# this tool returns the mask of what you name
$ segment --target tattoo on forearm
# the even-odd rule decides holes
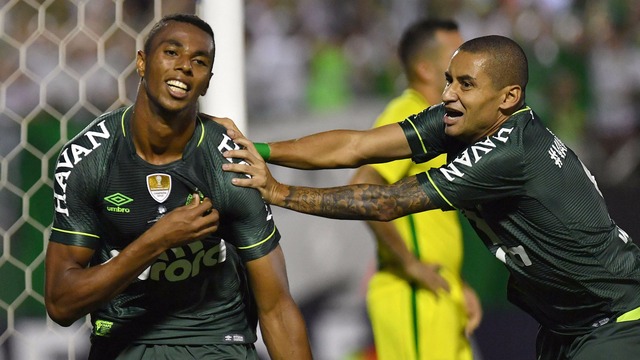
[[[283,207],[300,212],[321,216],[339,219],[370,220],[388,221],[408,214],[433,209],[434,207],[415,177],[409,177],[391,185],[361,184],[329,188],[289,187],[289,193],[284,197]]]

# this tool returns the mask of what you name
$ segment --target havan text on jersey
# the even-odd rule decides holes
[[[82,146],[75,143],[72,143],[61,152],[55,169],[54,178],[60,189],[61,193],[54,190],[55,211],[64,215],[69,216],[69,212],[66,203],[66,190],[67,180],[71,174],[72,169],[89,154],[102,144],[98,139],[108,139],[111,135],[108,131],[105,125],[105,120],[96,125],[100,132],[94,131],[87,131],[83,136],[89,140],[92,147],[88,148]]]
[[[509,136],[514,128],[502,128],[497,133],[475,143],[467,148],[450,163],[440,168],[439,171],[445,176],[447,180],[452,181],[457,177],[461,177],[464,176],[464,172],[461,166],[471,168],[476,163],[485,155],[489,153],[497,147],[496,141],[503,143],[507,142]]]

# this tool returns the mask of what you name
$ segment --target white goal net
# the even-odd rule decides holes
[[[80,321],[70,328],[60,327],[47,318],[44,306],[44,252],[53,213],[52,200],[52,169],[61,146],[99,114],[132,102],[139,80],[134,67],[135,51],[142,47],[143,38],[152,24],[164,15],[175,12],[196,12],[196,0],[0,0],[0,310],[0,360],[19,359],[86,359],[88,344],[88,326]]]

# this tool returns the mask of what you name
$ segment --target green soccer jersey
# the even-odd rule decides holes
[[[412,149],[414,162],[422,162],[444,152],[448,155],[447,165],[418,175],[418,180],[433,203],[442,209],[460,208],[491,252],[504,263],[510,272],[508,296],[511,301],[530,314],[546,328],[559,333],[580,333],[615,320],[621,314],[640,306],[640,251],[630,238],[610,217],[604,200],[593,177],[574,153],[543,124],[529,107],[525,106],[513,115],[493,134],[470,145],[459,142],[445,134],[444,107],[441,103],[408,118],[401,125]]]
[[[264,256],[276,247],[280,239],[269,208],[256,190],[232,186],[230,178],[241,175],[221,171],[221,165],[229,160],[222,156],[222,151],[239,148],[226,134],[226,129],[203,116],[199,116],[194,134],[183,153],[182,159],[160,167],[147,163],[137,155],[129,129],[132,108],[123,108],[101,116],[63,147],[54,174],[54,199],[55,213],[50,241],[91,248],[96,251],[89,266],[95,266],[110,260],[168,212],[189,202],[195,192],[210,198],[220,214],[219,230],[204,240],[166,251],[123,292],[91,314],[94,336],[119,339],[146,344],[194,344],[252,343],[256,341],[256,314],[243,263]]]

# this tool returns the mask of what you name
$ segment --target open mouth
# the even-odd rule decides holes
[[[450,118],[456,118],[462,116],[463,114],[462,112],[452,109],[446,109],[445,115]]]
[[[167,83],[171,90],[173,92],[177,94],[184,94],[188,91],[188,87],[187,84],[177,80],[168,80]]]

